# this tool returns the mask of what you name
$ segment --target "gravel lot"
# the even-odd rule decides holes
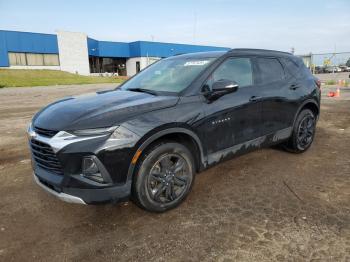
[[[114,85],[90,85],[86,86],[72,86],[0,89],[0,244],[0,261],[107,261],[232,261],[350,261],[350,89],[343,89],[341,98],[324,98],[315,142],[308,152],[301,155],[290,154],[275,148],[260,150],[220,164],[198,175],[192,192],[185,202],[175,210],[162,214],[147,213],[131,203],[117,205],[83,206],[64,203],[47,194],[33,183],[25,132],[26,126],[35,112],[48,103],[64,96],[109,88]],[[322,94],[329,92],[327,87]]]
[[[336,80],[334,81],[343,80],[350,81],[350,72],[342,72],[338,73],[332,73],[316,74],[315,76],[323,82],[326,82],[330,80]]]

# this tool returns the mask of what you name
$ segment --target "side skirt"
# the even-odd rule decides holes
[[[221,162],[246,153],[261,148],[277,144],[286,140],[291,136],[292,131],[292,127],[289,127],[278,131],[274,133],[259,137],[255,139],[244,142],[214,153],[209,154],[207,157],[207,161],[204,167],[206,168]]]

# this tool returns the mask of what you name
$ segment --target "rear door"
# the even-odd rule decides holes
[[[257,86],[260,90],[260,94],[262,103],[262,134],[266,135],[274,133],[280,130],[288,128],[292,126],[299,96],[297,91],[298,87],[296,80],[293,76],[287,74],[280,60],[275,57],[257,57],[255,61],[258,72],[257,79]]]

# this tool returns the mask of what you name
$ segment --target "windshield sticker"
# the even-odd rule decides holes
[[[189,61],[184,64],[184,66],[202,66],[210,62],[207,60],[202,60],[200,61]]]

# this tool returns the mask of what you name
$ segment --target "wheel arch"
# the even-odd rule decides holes
[[[197,135],[191,130],[187,128],[183,127],[170,127],[158,131],[154,133],[148,137],[139,145],[135,151],[135,155],[137,159],[135,163],[131,162],[129,166],[127,178],[128,181],[132,179],[135,168],[139,159],[139,155],[146,149],[151,145],[158,141],[163,140],[170,140],[182,143],[185,142],[187,146],[193,155],[195,162],[195,168],[197,172],[204,166],[205,160],[203,148],[201,141]]]
[[[294,117],[293,126],[294,126],[296,120],[300,112],[305,109],[310,109],[315,115],[317,119],[320,113],[320,111],[319,104],[313,99],[307,99],[309,100],[305,100],[300,106],[297,112]]]

